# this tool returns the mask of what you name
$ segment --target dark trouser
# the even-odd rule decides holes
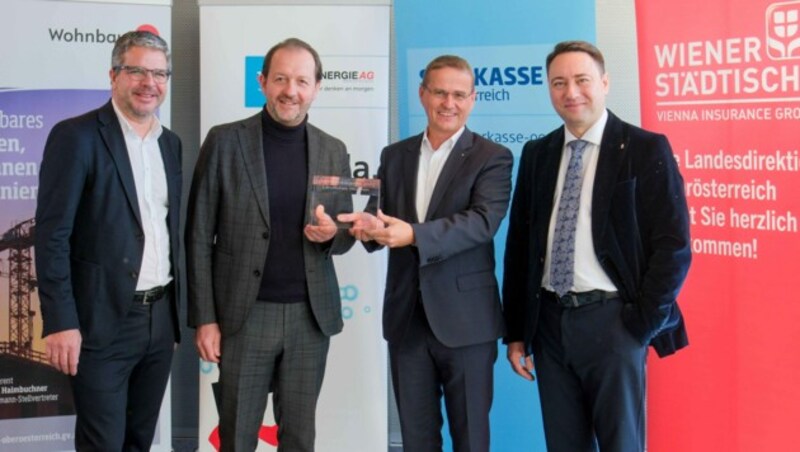
[[[597,302],[576,308],[563,308],[553,300],[543,296],[541,303],[540,317],[534,350],[534,359],[542,408],[547,448],[550,452],[573,452],[592,451],[615,452],[643,451],[645,442],[645,364],[647,348],[638,343],[623,325],[621,317],[622,299],[616,298]]]
[[[256,302],[241,331],[230,337],[223,337],[220,370],[221,401],[220,420],[221,451],[254,451],[257,446],[258,434],[265,412],[269,392],[273,391],[273,411],[278,427],[278,451],[314,451],[315,431],[315,411],[324,375],[330,339],[321,332],[307,303],[278,303]]]
[[[393,383],[400,419],[404,450],[411,452],[442,451],[441,429],[443,422],[441,410],[441,399],[443,393],[454,450],[458,452],[485,452],[489,450],[489,415],[493,394],[493,366],[497,356],[497,345],[496,341],[469,346],[453,348],[445,346],[435,338],[425,317],[421,304],[417,304],[411,324],[402,341],[389,344],[390,360]]]
[[[100,350],[81,350],[77,375],[71,378],[76,412],[75,446],[77,451],[149,451],[154,436],[157,419],[169,376],[175,343],[175,334],[171,310],[171,290],[162,299],[150,305],[134,304],[120,328],[117,336],[109,346]]]

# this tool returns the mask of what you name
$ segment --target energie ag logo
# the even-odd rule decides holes
[[[372,64],[356,61],[352,58],[334,57],[325,57],[324,67],[333,67],[333,69],[327,69],[322,73],[321,92],[337,94],[348,96],[362,96],[366,94],[375,92],[378,74]],[[258,76],[263,66],[264,56],[245,56],[244,85],[244,103],[246,108],[259,108],[263,106],[266,100],[258,81]],[[348,103],[337,101],[335,105],[340,107]]]

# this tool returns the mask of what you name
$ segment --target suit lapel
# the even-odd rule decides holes
[[[404,150],[402,170],[403,171],[402,178],[406,186],[412,188],[406,191],[405,187],[398,187],[398,199],[405,199],[406,203],[402,207],[408,213],[407,217],[414,223],[420,223],[417,213],[416,206],[417,181],[417,177],[420,155],[420,148],[422,140],[422,135],[419,135],[417,139],[412,140],[408,148]],[[399,216],[403,217],[402,212]],[[407,193],[411,195],[403,195]]]
[[[320,136],[315,128],[308,123],[306,124],[307,150],[307,164],[308,168],[307,185],[307,194],[311,193],[312,184],[314,175],[329,175],[320,173],[320,165],[322,148]],[[305,224],[311,224],[310,214],[312,210],[312,201],[311,196],[306,196],[306,207],[304,215],[305,220]]]
[[[536,166],[537,170],[533,176],[537,194],[531,198],[537,203],[535,214],[539,243],[544,250],[547,244],[550,221],[554,204],[554,199],[560,164],[563,153],[564,139],[565,141],[564,127],[562,126],[549,142],[545,143],[540,163]]]
[[[165,170],[169,204],[168,209],[170,228],[170,234],[177,234],[179,222],[178,221],[180,209],[180,186],[181,180],[173,175],[180,174],[181,170],[179,157],[177,154],[179,149],[173,149],[166,133],[162,133],[158,140],[161,155]]]
[[[456,143],[446,161],[438,178],[430,200],[426,215],[426,220],[436,218],[435,213],[445,194],[464,163],[474,143],[474,137],[472,132],[465,128],[464,132]]]
[[[134,214],[140,228],[142,228],[142,224],[134,178],[126,144],[123,136],[121,127],[114,111],[110,100],[98,113],[98,119],[101,124],[99,131],[110,155],[115,163],[128,203]]]
[[[266,224],[270,225],[269,214],[268,195],[266,171],[263,150],[262,122],[261,112],[244,121],[238,131],[239,144],[238,149],[245,163],[245,168],[253,190],[259,209]]]
[[[620,169],[627,151],[628,138],[623,129],[623,123],[609,111],[607,123],[603,132],[593,189],[592,208],[592,233],[595,244],[601,243],[603,232],[608,221],[610,213],[612,198]]]

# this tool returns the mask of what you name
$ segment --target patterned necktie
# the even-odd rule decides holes
[[[583,140],[574,140],[567,144],[572,150],[565,177],[558,209],[552,245],[552,253],[550,267],[550,281],[556,293],[561,296],[568,292],[573,285],[574,271],[575,237],[583,175],[582,166],[582,159],[585,148],[588,142]]]

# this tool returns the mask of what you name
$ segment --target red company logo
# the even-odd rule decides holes
[[[770,58],[774,60],[800,59],[800,1],[793,1],[789,2],[775,3],[766,8],[766,27],[767,53]]]
[[[136,28],[136,31],[143,32],[149,32],[155,35],[160,36],[158,29],[154,26],[150,24],[142,24]]]
[[[277,436],[278,426],[276,425],[266,426],[268,425],[262,425],[259,430],[258,436],[259,440],[270,446],[277,447],[278,443]],[[216,426],[209,436],[208,441],[213,446],[216,451],[220,451],[221,447],[221,443],[219,433],[219,426]]]

